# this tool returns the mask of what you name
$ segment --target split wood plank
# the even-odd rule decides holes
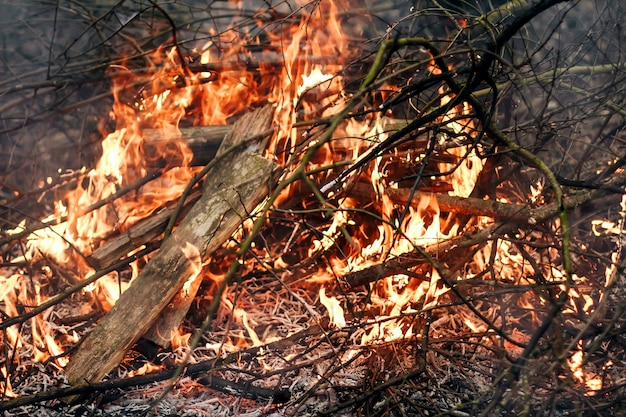
[[[119,364],[127,351],[149,328],[166,306],[183,287],[188,280],[195,278],[204,259],[226,241],[254,208],[268,195],[270,183],[276,178],[277,166],[256,153],[265,145],[260,143],[255,149],[248,144],[236,152],[229,152],[218,160],[213,170],[207,175],[203,195],[142,271],[132,284],[120,297],[114,306],[85,338],[71,357],[65,372],[71,385],[87,384],[98,381]],[[239,133],[230,137],[229,144],[258,134],[267,130],[271,122],[272,108],[265,107],[242,117],[233,127],[233,132]]]

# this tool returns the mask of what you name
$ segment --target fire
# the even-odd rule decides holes
[[[398,217],[399,207],[383,191],[393,186],[386,181],[388,167],[379,156],[368,171],[370,185],[376,196],[381,219],[373,236],[364,235],[358,238],[346,232],[347,228],[353,228],[356,224],[349,213],[359,206],[359,202],[348,198],[340,200],[337,209],[333,213],[333,220],[329,227],[323,231],[323,238],[315,241],[309,252],[310,256],[334,246],[341,235],[349,235],[350,249],[347,256],[333,258],[328,268],[320,271],[311,278],[310,282],[330,282],[336,277],[365,268],[388,256],[401,256],[412,252],[416,246],[423,247],[436,244],[449,238],[456,232],[455,226],[445,231],[447,223],[443,220],[435,197],[423,196],[414,204],[407,206],[402,217]],[[434,306],[448,289],[440,285],[438,272],[433,268],[429,273],[430,279],[419,282],[400,275],[394,275],[378,281],[375,292],[371,297],[372,304],[382,309],[379,317],[401,317],[402,313],[421,302],[425,308]],[[463,197],[467,197],[473,188],[477,177],[482,168],[482,162],[471,148],[462,146],[452,150],[452,155],[462,160],[459,166],[439,162],[439,171],[453,173],[447,178],[453,186],[449,194]],[[332,142],[336,148],[343,142],[350,142],[352,136],[373,138],[372,144],[383,141],[387,138],[382,117],[359,124],[352,120],[341,132],[347,134],[345,139],[341,137]],[[385,320],[362,339],[361,344],[370,343],[375,340],[388,341],[407,336],[412,330],[398,332],[400,320]],[[467,105],[454,107],[440,120],[452,126],[455,132],[474,132],[472,122],[461,118],[470,111]],[[343,314],[339,312],[340,302],[332,297],[327,297],[323,288],[320,292],[320,300],[330,313],[332,323],[345,325]],[[364,140],[358,140],[360,147],[350,156],[356,160],[369,149],[363,145]],[[333,151],[328,151],[324,163],[331,164],[335,161]],[[444,95],[441,104],[445,105],[450,99]],[[374,128],[368,128],[368,124],[373,122]]]
[[[250,321],[246,312],[243,309],[237,308],[234,311],[234,315],[237,320],[241,322],[247,333],[252,342],[252,346],[261,346],[264,344],[261,340],[252,326],[257,324]]]
[[[184,254],[192,263],[193,267],[193,271],[191,275],[187,280],[183,286],[182,293],[185,298],[191,297],[190,293],[192,292],[190,288],[194,286],[194,283],[200,275],[202,268],[202,262],[201,255],[198,249],[193,245],[186,241],[182,249]]]
[[[585,357],[582,341],[578,341],[575,352],[567,359],[567,363],[572,373],[573,379],[585,387],[586,391],[586,395],[595,395],[596,392],[602,389],[603,384],[601,378],[597,376],[589,376],[584,367]],[[611,366],[608,362],[606,366]]]
[[[157,366],[152,364],[148,362],[147,362],[139,368],[135,370],[128,372],[128,377],[129,377],[148,374],[148,373],[155,372],[161,369],[161,366]]]
[[[303,133],[300,124],[310,126],[342,112],[351,97],[345,90],[342,58],[350,58],[350,47],[341,28],[338,8],[342,2],[322,2],[316,9],[323,19],[306,14],[298,24],[285,28],[270,42],[280,50],[281,66],[261,64],[253,72],[244,65],[246,38],[227,40],[232,47],[218,55],[218,41],[212,40],[196,51],[202,71],[194,73],[188,69],[195,57],[182,62],[179,49],[157,50],[151,59],[155,66],[148,80],[136,75],[131,62],[111,67],[115,101],[110,116],[116,127],[110,133],[103,129],[102,156],[93,170],[84,169],[77,187],[55,202],[55,217],[66,216],[67,221],[29,236],[29,258],[44,253],[61,263],[76,264],[80,278],[95,272],[84,259],[109,237],[126,230],[178,198],[198,169],[190,166],[193,155],[182,140],[174,140],[152,154],[145,154],[144,130],[148,128],[168,132],[168,137],[180,137],[179,122],[200,126],[223,124],[247,109],[268,101],[276,107],[273,123],[278,127],[264,154],[287,169],[300,165],[302,154],[316,144],[319,132],[313,127]],[[449,184],[448,196],[469,197],[483,167],[479,145],[452,146],[442,151],[443,159],[432,164],[424,150],[395,148],[385,155],[379,155],[335,192],[324,194],[319,189],[337,173],[331,167],[360,159],[377,144],[388,139],[393,114],[370,111],[365,116],[342,121],[332,137],[306,164],[307,180],[289,184],[275,200],[274,209],[291,213],[293,196],[304,201],[296,208],[313,213],[319,223],[308,240],[285,239],[282,255],[291,255],[290,247],[312,259],[323,259],[302,285],[319,288],[319,303],[327,311],[331,325],[341,330],[350,324],[343,307],[356,302],[346,298],[341,278],[392,259],[416,256],[416,250],[436,246],[455,237],[459,228],[441,208],[434,193],[420,192],[412,202],[400,205],[386,191],[407,186],[391,180],[397,161],[413,166],[434,166],[440,174],[436,181]],[[495,238],[475,253],[470,270],[449,276],[433,265],[407,268],[406,273],[390,273],[368,284],[367,297],[358,300],[372,316],[363,317],[364,328],[351,337],[355,344],[366,345],[423,337],[414,317],[452,299],[450,283],[477,276],[490,264],[499,283],[527,284],[536,271],[511,240]],[[206,343],[205,348],[217,355],[243,347],[261,346],[274,338],[258,330],[259,325],[230,293],[222,295],[222,304],[236,328],[227,330],[223,343]],[[477,130],[469,103],[460,103],[438,119],[449,131],[423,138],[435,148],[459,137],[474,138]],[[40,304],[45,298],[38,286],[31,288],[20,270],[1,282],[0,293],[7,316],[18,316],[18,305]],[[68,364],[62,353],[67,346],[57,341],[52,324],[38,316],[30,321],[34,347],[34,360],[42,362],[53,356],[59,368]],[[551,282],[570,295],[566,314],[592,314],[595,300],[579,288],[587,284],[584,277],[573,276],[574,286],[566,288],[562,271],[546,267]],[[107,312],[131,282],[113,273],[84,290],[83,295],[94,298],[100,310]],[[183,297],[192,297],[202,280],[219,282],[225,275],[205,270],[198,247],[187,244],[181,249],[195,267],[183,289]],[[448,325],[455,331],[484,335],[494,329],[465,310],[456,317],[438,316],[431,327]],[[590,391],[600,390],[602,381],[585,373],[582,342],[567,360],[574,379]],[[542,322],[535,306],[546,301],[528,292],[515,299],[516,307],[527,309],[532,326]],[[530,340],[524,326],[515,324],[504,346],[516,356],[524,350],[517,346]],[[158,177],[104,206],[86,213],[87,208],[158,171]],[[191,334],[179,330],[172,334],[172,350],[187,350]],[[24,341],[15,326],[4,331],[10,349],[19,350]],[[605,222],[594,224],[596,234],[621,232],[622,225]],[[253,226],[249,219],[225,247],[231,250]],[[542,204],[543,183],[536,183],[529,196],[536,205]],[[290,275],[289,264],[281,255],[273,263],[274,268],[285,268],[282,278]],[[348,192],[359,185],[370,193],[368,198],[353,197]],[[2,367],[5,395],[11,396],[10,379]],[[453,97],[441,89],[440,106],[445,107]],[[147,364],[133,374],[140,375],[158,368]],[[312,57],[333,57],[325,63],[314,63]],[[499,325],[497,315],[493,309],[486,315]],[[225,67],[211,69],[218,59]],[[142,84],[139,94],[129,87]],[[141,266],[134,262],[133,278]],[[253,267],[241,260],[243,270]],[[442,74],[433,64],[431,73]]]
[[[109,117],[116,127],[109,132],[103,127],[102,156],[93,169],[82,168],[82,176],[75,189],[68,192],[55,202],[55,213],[48,220],[63,217],[66,221],[34,233],[28,239],[28,252],[24,258],[15,258],[14,263],[46,255],[60,263],[75,266],[77,279],[88,277],[95,271],[85,260],[107,238],[117,233],[125,231],[139,220],[149,217],[166,203],[177,199],[199,168],[189,166],[193,155],[183,141],[173,140],[157,149],[144,146],[144,129],[149,128],[168,133],[168,137],[180,137],[179,124],[183,118],[196,125],[225,123],[227,119],[256,103],[264,88],[256,84],[254,73],[242,72],[239,64],[218,73],[193,73],[188,70],[190,62],[181,62],[181,55],[176,47],[167,51],[158,48],[150,58],[151,65],[146,76],[135,73],[136,63],[128,62],[112,66],[109,71],[113,84],[114,103]],[[39,305],[48,295],[41,294],[38,286],[30,289],[27,278],[18,273],[2,281],[4,311],[11,316],[19,316],[16,305]],[[83,289],[83,293],[95,300],[98,309],[108,311],[130,283],[116,274],[110,274]],[[55,332],[38,316],[31,321],[35,346],[35,360],[44,361],[51,355],[57,356],[65,349],[55,341]],[[138,181],[153,178],[126,195],[98,208],[88,211],[88,207],[111,197],[122,189],[134,186]],[[9,327],[6,331],[6,338],[15,349],[20,348],[22,341],[17,327]],[[212,44],[206,44],[200,60],[202,64],[210,64]],[[241,39],[225,58],[236,59],[244,43]],[[61,367],[67,363],[65,356],[56,360]],[[131,267],[134,277],[137,273],[138,267],[136,262]],[[188,256],[196,259],[197,255],[190,250]]]
[[[2,377],[0,384],[0,389],[2,393],[5,397],[12,398],[16,398],[20,396],[18,394],[14,393],[11,385],[11,381],[6,369],[6,365],[2,365],[0,368],[0,373]]]
[[[346,327],[346,321],[344,317],[344,311],[339,302],[336,298],[332,297],[326,297],[325,290],[322,286],[319,291],[320,302],[325,306],[328,311],[330,320],[331,323],[338,328]]]

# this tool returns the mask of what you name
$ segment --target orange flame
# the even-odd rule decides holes
[[[573,354],[567,359],[567,363],[569,366],[573,377],[576,381],[584,386],[586,390],[586,395],[595,395],[596,392],[602,389],[602,379],[598,376],[590,377],[585,370],[584,365],[584,353],[582,341],[579,341]],[[606,366],[610,366],[609,362]]]

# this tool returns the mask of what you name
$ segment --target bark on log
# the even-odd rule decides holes
[[[73,385],[86,384],[100,380],[122,360],[126,352],[148,329],[164,308],[183,287],[188,280],[195,278],[201,267],[201,261],[230,237],[240,224],[268,193],[270,181],[275,177],[276,165],[257,154],[258,149],[250,149],[250,143],[236,152],[230,152],[218,161],[215,167],[207,176],[203,195],[170,237],[164,241],[159,251],[150,261],[101,322],[87,335],[71,358],[66,370],[68,381]],[[266,131],[270,123],[272,108],[265,108],[243,117],[232,129],[243,137],[250,137]]]

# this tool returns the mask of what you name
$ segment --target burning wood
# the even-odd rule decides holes
[[[127,350],[156,322],[155,326],[148,336],[161,344],[168,344],[173,330],[179,326],[199,286],[199,274],[206,256],[223,244],[267,194],[269,185],[276,169],[274,164],[262,158],[253,150],[244,149],[250,146],[244,139],[266,133],[269,126],[271,111],[269,107],[245,116],[233,128],[233,132],[218,156],[218,161],[205,182],[203,195],[170,237],[164,241],[159,251],[150,261],[131,285],[122,295],[113,308],[82,342],[66,368],[68,379],[73,385],[99,381],[112,369],[119,364]],[[173,308],[167,306],[179,291],[186,292],[175,297]],[[232,151],[231,147],[243,147],[244,151]],[[254,145],[253,149],[262,149],[263,146]],[[185,282],[191,282],[190,286],[184,289]]]
[[[147,153],[153,153],[152,149],[157,148],[173,141],[183,141],[193,153],[192,165],[205,165],[211,161],[216,154],[224,137],[233,129],[228,125],[219,125],[217,126],[208,126],[184,128],[173,132],[169,131],[150,129],[144,130],[144,145]]]
[[[134,225],[128,230],[115,237],[108,240],[101,246],[92,252],[88,257],[91,264],[99,268],[105,268],[116,262],[125,255],[144,245],[154,241],[163,233],[171,217],[176,214],[182,217],[188,212],[200,196],[196,194],[188,198],[184,203],[182,212],[177,213],[177,207],[172,207],[161,210],[156,214]]]

